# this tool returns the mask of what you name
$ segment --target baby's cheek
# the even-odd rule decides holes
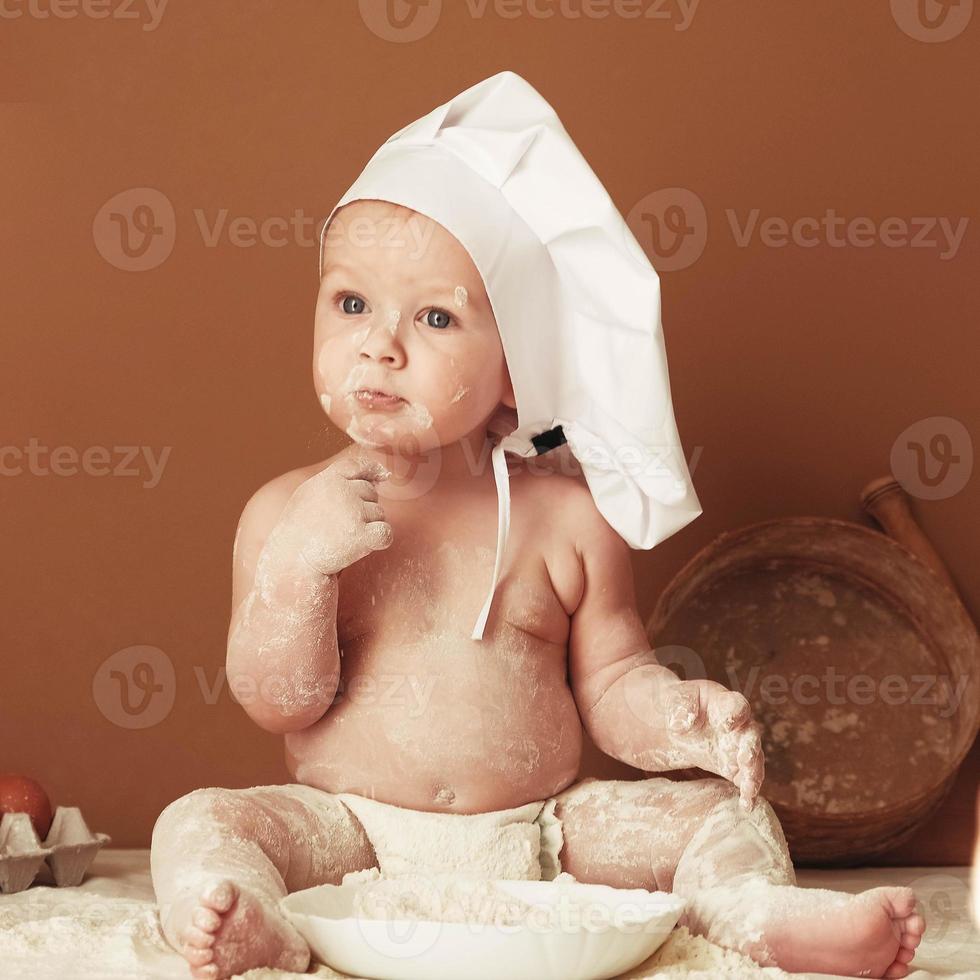
[[[448,407],[467,401],[472,397],[472,385],[464,375],[455,357],[450,357],[444,375],[444,383],[441,387],[443,392],[442,403]]]
[[[322,343],[316,353],[315,362],[315,375],[319,388],[335,396],[339,390],[345,375],[349,372],[351,364],[350,357],[344,357],[345,343],[337,338],[333,338]]]

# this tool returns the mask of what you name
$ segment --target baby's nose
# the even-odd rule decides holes
[[[387,309],[375,314],[372,318],[361,346],[360,356],[369,359],[398,360],[404,353],[399,334],[401,311],[397,309]]]

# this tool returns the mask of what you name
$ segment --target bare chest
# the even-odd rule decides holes
[[[338,618],[338,638],[342,649],[373,640],[395,645],[456,636],[460,642],[467,642],[492,582],[496,542],[496,500],[489,499],[460,513],[386,508],[386,515],[395,533],[392,547],[370,554],[341,573]],[[569,616],[554,582],[570,580],[571,571],[554,526],[543,527],[525,505],[513,519],[483,643],[487,643],[511,628],[547,643],[566,646],[569,632]]]

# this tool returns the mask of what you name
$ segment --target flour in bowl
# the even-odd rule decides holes
[[[355,895],[351,914],[361,918],[421,920],[455,923],[489,924],[510,926],[526,923],[530,914],[539,914],[542,910],[497,888],[492,881],[446,874],[430,876],[408,874],[388,878],[379,876],[365,883]],[[349,883],[349,876],[344,879],[345,884]]]

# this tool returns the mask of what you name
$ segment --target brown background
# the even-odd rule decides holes
[[[975,333],[980,315],[977,92],[980,16],[954,41],[927,44],[900,31],[886,3],[703,2],[687,31],[659,19],[472,16],[464,2],[446,3],[431,34],[410,44],[377,37],[350,0],[171,0],[156,31],[142,31],[140,21],[24,17],[0,22],[3,445],[172,447],[162,481],[152,490],[131,476],[1,476],[0,768],[34,774],[58,802],[76,804],[120,846],[145,845],[159,809],[193,787],[283,782],[280,740],[255,728],[224,691],[212,705],[200,689],[222,667],[230,597],[230,556],[236,521],[247,497],[271,476],[336,452],[346,438],[327,425],[314,397],[310,363],[317,257],[309,244],[206,247],[194,214],[288,218],[297,209],[321,221],[386,136],[479,80],[507,67],[521,73],[549,100],[623,213],[660,187],[688,187],[705,202],[708,246],[692,267],[663,275],[664,323],[675,410],[688,459],[701,447],[693,476],[705,514],[660,547],[634,556],[642,615],[683,561],[723,530],[775,516],[807,513],[858,519],[857,492],[866,480],[888,471],[891,446],[908,424],[934,416],[955,417],[971,430],[980,416]],[[736,247],[724,211],[753,209],[790,220],[802,215],[970,217],[958,256],[943,262],[935,248]],[[135,186],[160,189],[176,209],[176,244],[168,260],[146,272],[123,272],[98,254],[92,220],[110,197]],[[140,643],[160,648],[175,666],[176,702],[164,721],[143,730],[122,729],[101,711],[92,691],[98,669],[112,653]],[[957,579],[973,616],[980,612],[976,478],[948,499],[916,503],[917,515]],[[980,757],[975,750],[950,803],[895,861],[968,862]],[[592,753],[585,770],[613,776],[633,772]]]

